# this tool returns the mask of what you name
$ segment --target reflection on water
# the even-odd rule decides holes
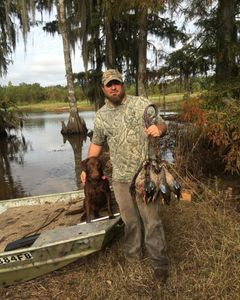
[[[61,128],[61,121],[67,122],[70,113],[36,113],[29,114],[24,124],[23,132],[10,139],[1,139],[0,144],[0,199],[8,199],[33,195],[38,195],[76,190],[80,188],[80,182],[79,177],[80,171],[80,163],[82,159],[86,158],[88,146],[90,142],[88,137],[84,142],[79,136],[64,140],[60,132]],[[93,130],[93,124],[94,112],[81,112],[80,114],[84,119],[88,128]]]
[[[87,154],[87,150],[90,142],[89,138],[84,142],[80,136],[74,136],[64,139],[60,132],[61,128],[61,121],[68,122],[69,113],[33,113],[29,115],[24,123],[23,131],[18,133],[18,137],[13,137],[6,139],[0,139],[0,200],[7,199],[53,193],[71,191],[81,188],[80,182],[81,160],[86,158]],[[93,130],[93,121],[95,112],[81,112],[80,114],[84,119],[89,130]],[[172,153],[167,148],[163,159],[172,160]]]

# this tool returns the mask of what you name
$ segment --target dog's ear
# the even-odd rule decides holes
[[[100,164],[100,169],[101,175],[104,175],[104,164],[102,160],[99,160]]]
[[[106,163],[103,159],[99,159],[102,171],[103,169],[104,171]]]
[[[84,160],[81,162],[82,171],[85,171],[86,173],[87,165],[88,158]]]

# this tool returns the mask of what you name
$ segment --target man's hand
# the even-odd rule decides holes
[[[154,124],[150,126],[144,130],[147,135],[154,137],[160,137],[162,135],[162,131],[155,125]]]
[[[85,184],[86,182],[86,172],[84,171],[82,171],[80,175],[80,178],[84,187]]]

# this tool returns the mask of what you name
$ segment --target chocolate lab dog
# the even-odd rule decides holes
[[[84,213],[81,218],[81,221],[85,221],[90,222],[90,217],[93,213],[95,219],[100,217],[99,213],[100,209],[104,207],[107,203],[108,209],[109,218],[113,218],[112,206],[111,197],[111,192],[108,179],[104,176],[103,171],[102,163],[99,158],[95,157],[90,157],[83,161],[82,162],[82,168],[86,173],[86,182],[84,186],[84,190],[85,196],[83,208],[84,209]]]

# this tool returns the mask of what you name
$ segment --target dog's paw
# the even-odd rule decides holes
[[[80,219],[81,222],[85,222],[86,220],[86,214],[83,214]]]

